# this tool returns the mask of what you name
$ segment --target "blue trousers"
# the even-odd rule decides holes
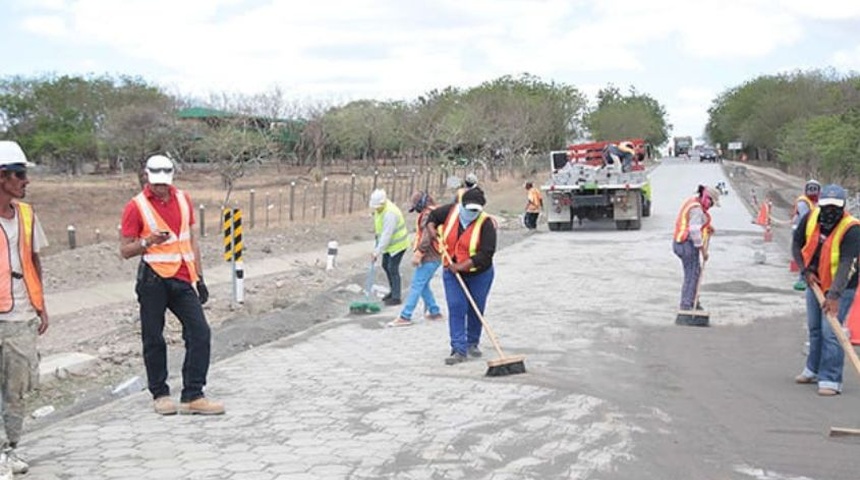
[[[463,355],[467,354],[468,346],[479,345],[482,329],[482,324],[470,304],[460,284],[453,273],[446,269],[443,274],[443,281],[448,309],[448,316],[450,343],[452,351]],[[482,316],[485,308],[487,299],[494,277],[494,267],[490,268],[476,275],[462,276],[468,290],[475,302]]]
[[[831,328],[812,289],[808,288],[806,292],[807,314],[808,329],[810,346],[803,375],[809,377],[818,377],[818,388],[825,388],[841,391],[844,360],[844,353],[835,334]],[[856,289],[845,289],[840,298],[837,319],[839,323],[843,324],[853,301]]]
[[[684,275],[681,292],[680,310],[693,310],[698,283],[701,272],[701,266],[699,262],[699,252],[690,239],[680,243],[673,241],[673,252],[681,259]]]
[[[186,350],[182,369],[183,387],[180,397],[181,402],[189,402],[204,396],[203,392],[210,362],[211,332],[203,311],[198,295],[190,283],[176,279],[159,277],[146,263],[141,262],[137,275],[136,291],[140,307],[141,331],[143,350],[143,358],[147,374],[148,386],[153,398],[170,395],[168,383],[167,347],[163,334],[166,310],[173,312],[182,324],[182,335]]]
[[[441,263],[438,259],[437,261],[422,262],[414,272],[410,289],[401,312],[400,317],[407,319],[411,319],[415,308],[419,299],[423,300],[425,307],[431,315],[439,314],[440,310],[430,286],[430,282]]]
[[[388,280],[390,289],[391,300],[401,300],[401,295],[402,283],[400,271],[400,264],[406,250],[405,250],[392,254],[384,253],[382,257],[382,266]]]

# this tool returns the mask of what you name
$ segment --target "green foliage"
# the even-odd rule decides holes
[[[628,95],[623,95],[614,85],[610,85],[598,92],[598,102],[597,107],[586,115],[585,124],[594,139],[599,141],[629,138],[643,138],[653,145],[659,145],[665,143],[668,139],[670,126],[666,120],[666,112],[663,106],[649,95],[638,92],[632,87]]]

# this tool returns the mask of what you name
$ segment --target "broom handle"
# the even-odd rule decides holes
[[[860,359],[849,340],[846,336],[841,326],[836,318],[829,314],[825,314],[825,316],[845,353],[849,358],[857,374],[860,375]],[[813,291],[820,305],[823,306],[825,298],[820,286],[813,281],[809,286]]]
[[[484,318],[469,291],[459,272],[453,272],[470,304],[483,327],[486,331],[492,343],[500,358],[506,358],[495,335],[488,322]],[[453,262],[442,242],[440,242],[440,249],[444,257],[449,263],[453,263]]]
[[[698,304],[700,289],[701,284],[704,271],[705,265],[707,261],[703,259],[702,263],[697,281],[697,284],[694,299],[693,306],[693,310],[695,310]],[[703,243],[703,251],[706,252],[709,246],[709,236]]]

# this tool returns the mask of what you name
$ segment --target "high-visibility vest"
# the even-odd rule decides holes
[[[183,192],[177,189],[174,193],[180,209],[180,231],[178,235],[171,229],[167,223],[155,210],[146,196],[143,192],[134,197],[134,201],[138,208],[143,222],[143,227],[139,238],[145,238],[156,232],[171,231],[170,238],[163,243],[150,245],[143,254],[143,260],[162,278],[173,278],[184,262],[188,269],[192,284],[196,283],[199,278],[196,268],[194,251],[191,240],[190,215],[190,207]]]
[[[437,207],[429,207],[429,211],[425,212],[426,211],[419,212],[416,222],[416,232],[413,243],[413,250],[417,252],[424,235],[424,230],[421,225],[428,214]],[[431,247],[439,253],[441,252],[438,240],[438,233],[436,238],[431,239],[430,243]],[[437,226],[437,232],[441,227]]]
[[[449,254],[444,260],[444,266],[450,265],[450,260],[455,259],[460,263],[476,255],[480,245],[482,225],[490,217],[482,210],[476,219],[463,230],[462,234],[459,234],[459,213],[461,206],[455,205],[449,212],[443,227],[442,234],[444,241],[444,247]],[[472,267],[469,271],[474,272],[478,268]]]
[[[693,196],[686,200],[681,209],[676,220],[675,225],[674,238],[675,242],[682,243],[687,240],[689,233],[689,222],[690,210],[695,207],[701,208],[705,217],[705,223],[702,227],[702,232],[703,242],[710,235],[711,229],[710,227],[711,219],[710,215],[703,207],[697,196]]]
[[[843,237],[849,228],[854,225],[860,225],[860,221],[846,212],[826,239],[820,250],[817,273],[822,290],[827,291],[830,287],[838,267],[840,256],[840,248]],[[805,245],[802,250],[802,255],[805,267],[809,268],[820,241],[820,227],[818,220],[821,208],[816,207],[810,214],[807,220]]]
[[[809,197],[805,195],[801,195],[796,199],[794,203],[793,208],[792,218],[798,214],[798,209],[797,207],[798,203],[802,201],[806,203],[808,208],[807,211],[811,212],[815,207],[815,203]]]
[[[23,272],[21,272],[30,302],[35,310],[40,313],[44,311],[44,300],[42,283],[33,260],[33,234],[34,219],[32,207],[28,204],[21,202],[12,202],[12,206],[18,219],[18,253]],[[10,313],[14,307],[14,301],[12,289],[13,278],[11,264],[11,254],[8,238],[4,231],[0,238],[0,280],[0,313]]]
[[[542,200],[540,192],[537,188],[533,187],[528,190],[528,200],[529,204],[527,207],[526,211],[531,213],[535,213],[539,212],[542,205]]]
[[[408,232],[403,214],[397,206],[389,200],[386,199],[385,206],[381,212],[374,212],[374,225],[377,238],[381,235],[383,229],[384,217],[389,212],[395,213],[397,217],[397,225],[384,252],[391,254],[399,252],[408,248],[409,246]]]

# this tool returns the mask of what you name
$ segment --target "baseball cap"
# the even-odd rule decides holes
[[[32,167],[34,165],[28,161],[23,151],[18,143],[14,141],[5,140],[0,142],[0,169],[11,170],[24,170],[28,167]]]
[[[461,202],[465,209],[481,211],[486,203],[486,199],[483,191],[480,188],[476,187],[468,190],[463,194]]]
[[[146,168],[149,184],[164,184],[171,185],[173,180],[174,168],[174,164],[168,157],[161,155],[156,155],[149,157],[146,163]]]
[[[430,203],[432,203],[432,199],[429,194],[422,191],[418,191],[413,194],[410,200],[410,206],[409,212],[417,212],[421,211]]]
[[[835,184],[828,184],[822,188],[818,203],[821,206],[831,206],[844,207],[846,202],[847,194],[844,188]]]

